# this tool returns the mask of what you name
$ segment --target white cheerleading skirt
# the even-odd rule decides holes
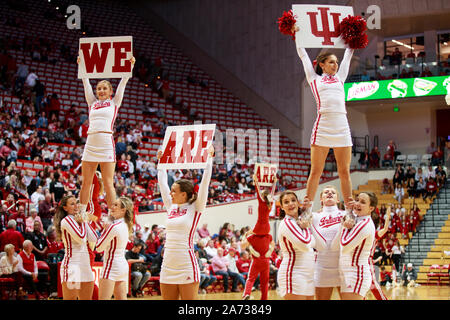
[[[163,261],[160,274],[160,283],[167,284],[187,284],[200,281],[200,271],[197,259],[193,249],[172,249],[166,248],[164,252]]]
[[[300,253],[296,252],[297,256],[292,259],[292,258],[287,257],[282,260],[280,267],[277,273],[277,279],[278,285],[277,292],[279,296],[284,297],[287,293],[297,295],[314,296],[315,292],[314,277],[314,253],[310,252]]]
[[[91,267],[89,253],[84,251],[82,252],[73,252],[71,256],[65,255],[60,268],[60,276],[61,282],[90,282],[94,281],[94,274]]]
[[[333,148],[338,147],[347,147],[352,146],[351,134],[346,113],[322,113],[317,115],[318,116],[314,124],[311,136],[310,144],[320,146]]]
[[[317,257],[315,265],[314,273],[314,277],[315,287],[340,287],[341,283],[339,268],[339,251],[334,251],[329,250],[317,253]]]
[[[84,148],[83,156],[82,157],[82,161],[97,162],[116,162],[115,144],[113,135],[109,133],[101,133],[97,133],[89,134],[86,142]]]
[[[366,264],[367,265],[359,265],[359,266],[340,268],[341,278],[341,282],[340,291],[344,293],[356,293],[364,297],[371,287],[372,281],[372,274],[370,265]]]
[[[127,282],[129,278],[129,264],[125,258],[124,254],[120,255],[115,254],[112,258],[108,258],[106,262],[104,262],[101,274],[101,278],[110,280],[115,281],[123,281]]]

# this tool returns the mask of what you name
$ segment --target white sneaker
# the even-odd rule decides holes
[[[250,295],[244,295],[242,299],[243,300],[250,300]]]

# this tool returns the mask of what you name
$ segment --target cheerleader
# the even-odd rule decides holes
[[[330,248],[332,241],[335,237],[340,227],[342,217],[345,215],[345,212],[340,210],[337,206],[338,202],[338,193],[334,186],[326,186],[323,190],[320,195],[322,206],[321,212],[313,212],[311,230],[316,242],[315,248],[317,252],[315,268],[314,273],[314,277],[316,300],[330,300],[333,292],[333,288],[337,287],[340,293],[339,254],[339,248],[333,250]]]
[[[178,180],[169,188],[167,181],[168,179],[166,170],[158,169],[158,183],[161,191],[161,195],[167,212],[166,237],[164,257],[160,274],[160,283],[162,300],[177,300],[180,298],[184,300],[192,300],[197,298],[200,276],[200,270],[194,252],[194,244],[193,240],[200,217],[205,209],[208,195],[208,190],[212,172],[212,163],[214,151],[213,145],[208,151],[208,158],[206,167],[197,193],[195,193],[193,182],[183,179]],[[162,156],[162,151],[158,151],[158,161]]]
[[[116,300],[127,300],[129,272],[129,266],[125,256],[126,247],[133,228],[134,212],[134,206],[132,201],[126,197],[120,197],[114,203],[110,212],[110,218],[114,219],[111,224],[104,224],[104,229],[96,244],[96,252],[104,252],[103,265],[99,282],[99,300],[110,300],[113,294]]]
[[[84,222],[81,216],[78,212],[78,205],[75,196],[64,196],[61,200],[56,210],[54,218],[54,225],[58,236],[64,242],[65,253],[60,270],[60,277],[62,285],[63,295],[63,300],[73,300],[77,299],[84,300],[91,300],[94,286],[94,275],[91,268],[89,255],[87,245],[95,245],[96,237],[95,231],[90,227],[88,223]]]
[[[313,248],[315,245],[315,240],[308,228],[301,228],[297,223],[299,216],[299,204],[298,199],[295,193],[291,191],[284,191],[280,196],[281,212],[280,217],[285,216],[279,225],[278,232],[278,238],[283,258],[277,274],[277,279],[279,287],[278,292],[280,296],[287,300],[314,300],[314,255]]]
[[[331,249],[339,248],[340,252],[339,262],[339,266],[341,277],[341,283],[340,287],[342,300],[362,300],[371,286],[372,280],[371,264],[370,263],[372,249],[375,237],[375,227],[371,217],[371,212],[377,207],[377,198],[375,194],[370,192],[363,192],[358,195],[357,200],[349,203],[349,207],[353,209],[353,212],[356,216],[354,220],[348,220],[346,215],[332,244]]]
[[[324,167],[327,156],[330,148],[333,148],[334,154],[336,159],[338,172],[345,205],[347,207],[352,195],[352,186],[350,176],[350,169],[352,142],[350,130],[346,114],[344,83],[347,77],[354,49],[346,49],[340,68],[336,55],[330,52],[326,52],[317,56],[315,68],[311,62],[305,49],[303,48],[297,48],[298,54],[302,61],[307,80],[311,88],[317,104],[317,117],[313,127],[310,141],[311,149],[311,170],[307,183],[306,198],[311,201],[314,199]],[[300,29],[295,25],[292,30],[296,32]]]
[[[271,211],[272,207],[268,197],[268,190],[265,190],[261,193],[257,178],[253,176],[258,202],[258,218],[255,226],[252,231],[247,232],[241,242],[241,248],[244,249],[248,247],[252,255],[252,259],[243,295],[243,300],[249,300],[253,285],[259,274],[260,276],[261,300],[267,300],[268,296],[270,269],[270,258],[275,244],[270,233],[269,215]],[[277,179],[275,178],[271,191],[270,198],[273,198],[273,194],[275,190]]]
[[[89,199],[90,190],[95,172],[99,164],[103,177],[106,194],[106,201],[110,209],[117,198],[113,183],[113,178],[116,164],[115,143],[113,135],[113,128],[123,97],[126,85],[130,77],[125,77],[120,80],[114,99],[112,97],[113,91],[111,83],[105,79],[97,83],[96,92],[97,98],[94,94],[88,78],[83,78],[83,83],[86,101],[89,107],[89,122],[88,137],[85,144],[82,159],[82,184],[80,192],[80,213],[86,220],[86,209]],[[136,62],[133,56],[130,60],[133,67]],[[78,65],[81,59],[78,57]]]
[[[372,279],[372,283],[370,289],[376,300],[388,300],[382,290],[380,285],[378,281],[379,271],[377,265],[377,269],[375,272],[375,267],[373,258],[377,243],[381,240],[389,229],[390,219],[390,212],[391,210],[389,206],[386,210],[386,219],[384,225],[382,229],[376,230],[375,235],[375,240],[371,252],[369,261],[371,265]],[[381,256],[380,259],[381,261]]]

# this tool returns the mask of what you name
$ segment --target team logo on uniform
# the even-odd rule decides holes
[[[181,211],[178,207],[178,209],[174,209],[169,213],[168,218],[169,219],[170,219],[183,216],[184,215],[187,213],[187,209],[182,209]]]
[[[109,101],[105,101],[103,102],[96,102],[92,107],[93,110],[102,109],[100,108],[110,107],[111,105]]]
[[[332,76],[328,76],[326,75],[322,77],[321,82],[329,84],[336,83],[340,82],[339,81],[336,77]]]

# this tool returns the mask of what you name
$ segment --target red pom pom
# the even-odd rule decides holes
[[[366,47],[368,43],[368,38],[365,32],[367,30],[367,26],[366,22],[362,17],[358,16],[350,16],[343,19],[339,25],[338,30],[341,36],[345,43],[349,45],[350,48],[355,49],[361,49]]]
[[[295,16],[293,14],[292,10],[287,11],[289,12],[284,11],[283,15],[279,18],[278,19],[277,24],[278,22],[279,31],[283,34],[292,36],[293,40],[295,40],[295,32],[292,32],[292,29],[296,22]]]

